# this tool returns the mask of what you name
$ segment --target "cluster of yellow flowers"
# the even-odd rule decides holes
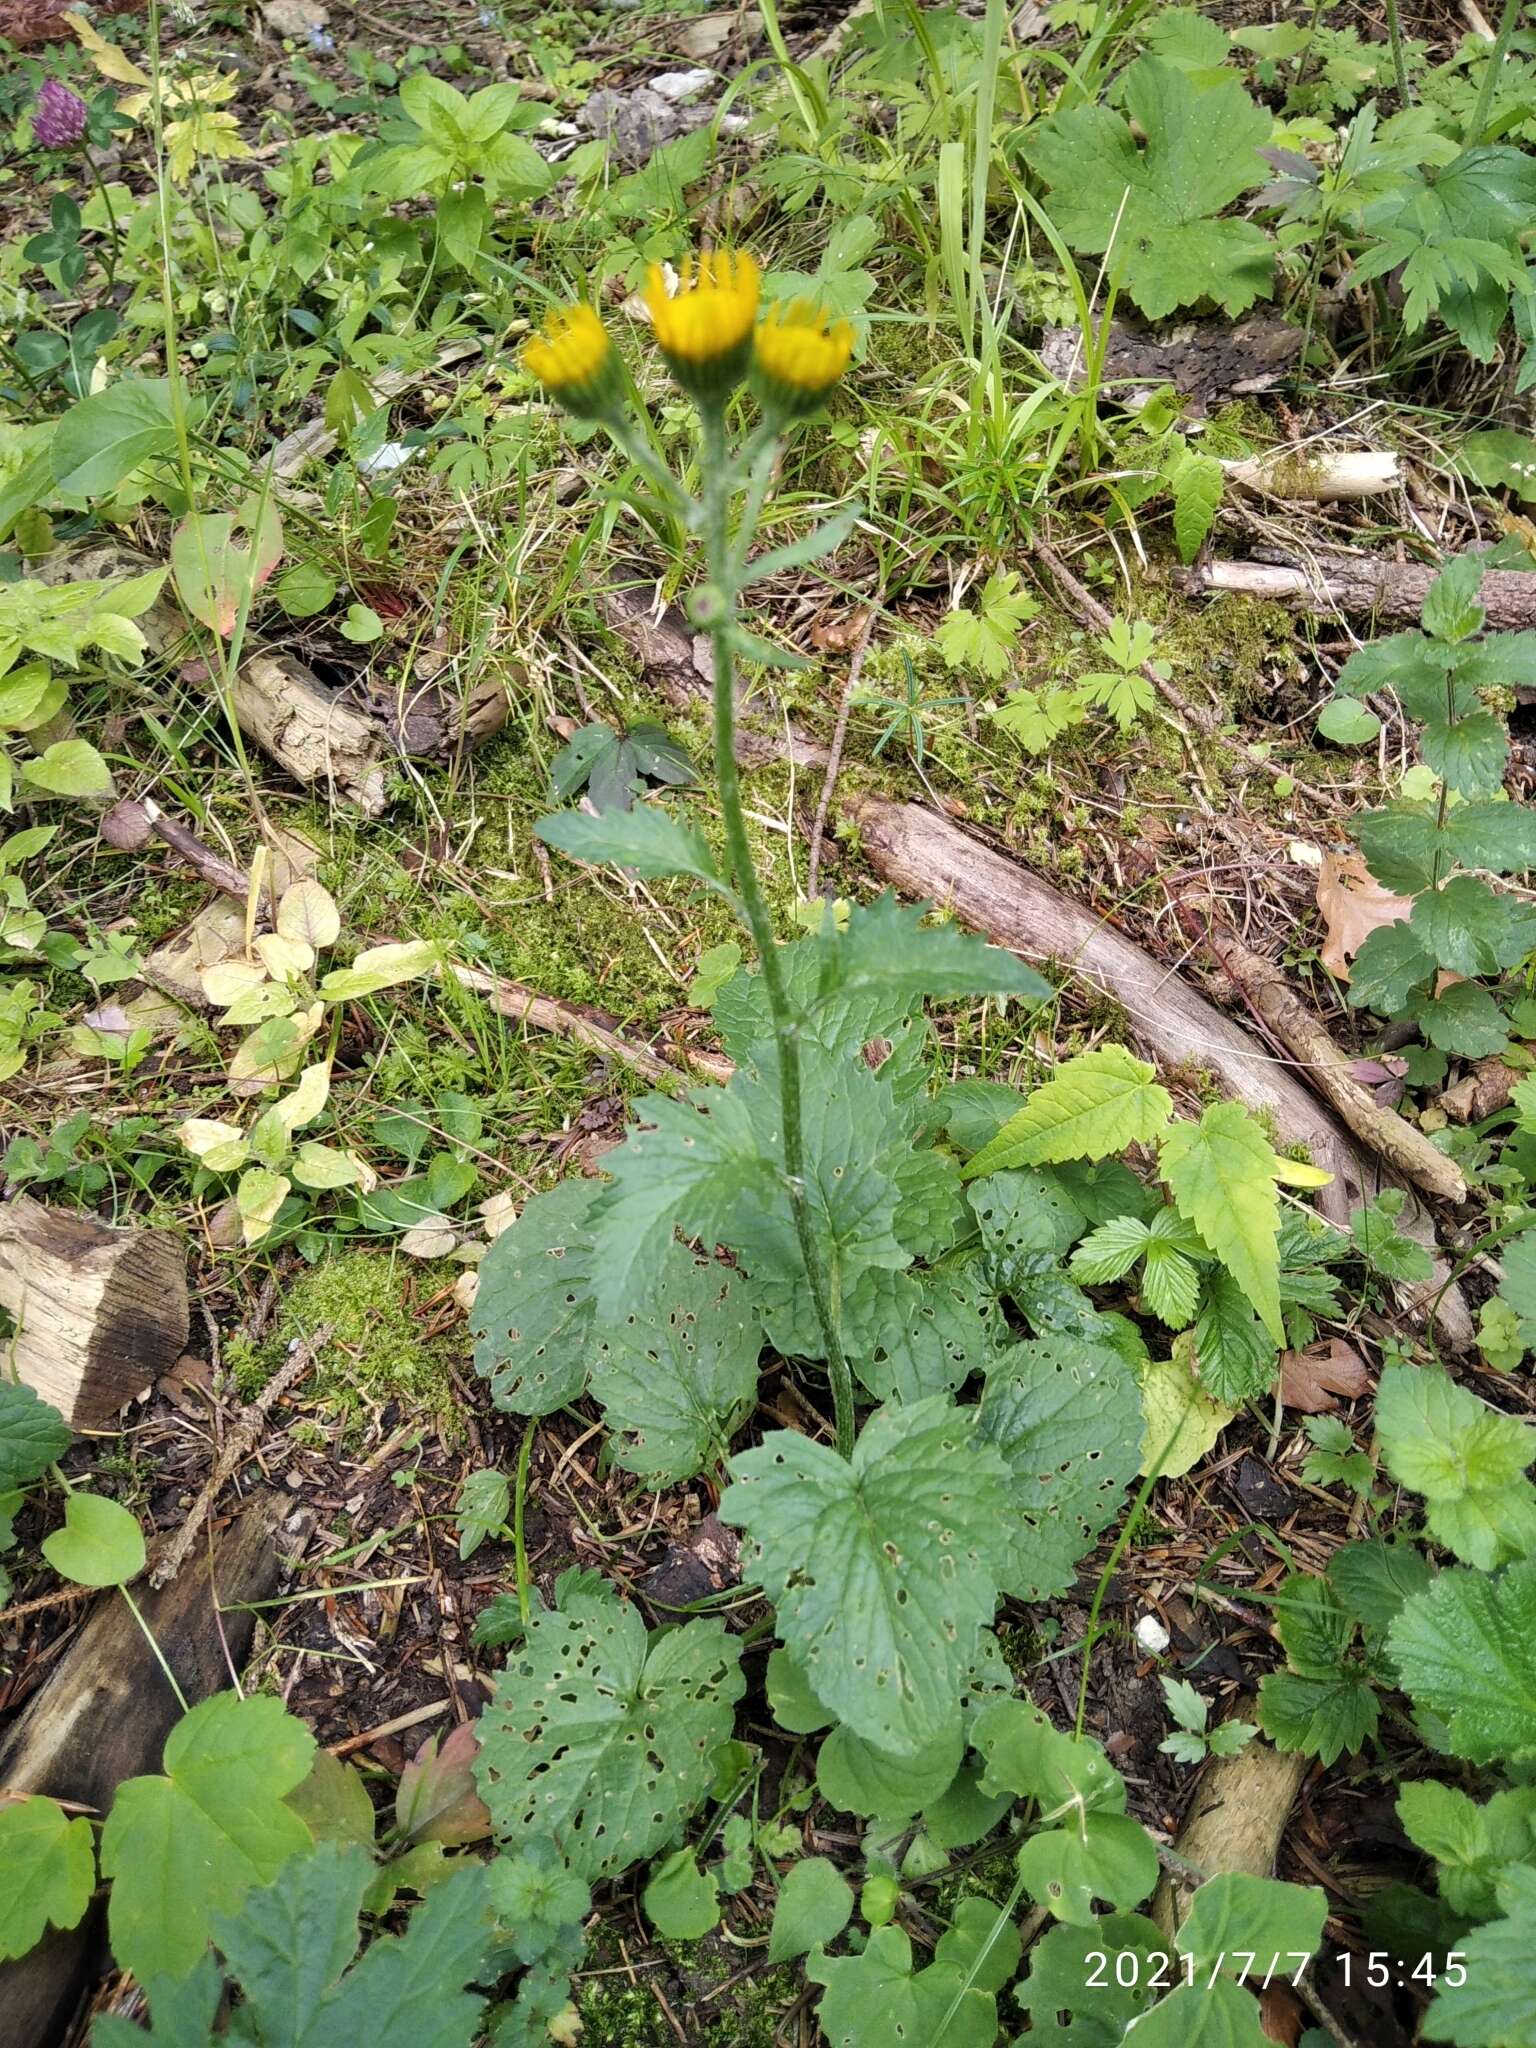
[[[660,266],[651,265],[644,297],[659,348],[680,385],[698,400],[716,401],[748,375],[766,411],[786,419],[811,411],[843,376],[852,354],[853,332],[847,321],[833,321],[806,299],[772,306],[759,318],[761,283],[758,265],[747,251],[708,251],[684,264],[676,292],[670,293]],[[562,406],[581,416],[600,417],[622,401],[623,380],[612,341],[592,305],[583,302],[554,312],[523,351],[522,364]]]

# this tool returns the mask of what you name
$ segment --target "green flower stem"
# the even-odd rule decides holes
[[[713,587],[716,614],[709,625],[714,659],[714,741],[717,780],[730,863],[760,963],[778,1050],[786,1186],[815,1316],[823,1338],[833,1396],[837,1447],[842,1458],[851,1458],[856,1430],[852,1378],[840,1339],[835,1285],[824,1263],[806,1196],[798,1020],[788,994],[769,911],[755,866],[745,823],[737,758],[732,632],[739,575],[729,529],[729,478],[722,406],[701,404],[703,471],[703,532],[708,580]],[[772,461],[771,447],[754,468],[766,472]]]
[[[1481,81],[1471,121],[1462,138],[1464,147],[1474,147],[1482,142],[1500,75],[1512,41],[1518,10],[1518,0],[1505,0],[1504,8]]]

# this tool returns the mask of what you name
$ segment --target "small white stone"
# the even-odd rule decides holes
[[[1136,1624],[1134,1632],[1137,1642],[1147,1654],[1160,1655],[1168,1649],[1171,1639],[1168,1631],[1154,1615],[1149,1613],[1142,1616]]]

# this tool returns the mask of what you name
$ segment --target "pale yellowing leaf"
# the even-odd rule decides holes
[[[269,1232],[280,1208],[289,1193],[291,1184],[287,1178],[261,1167],[253,1167],[243,1174],[237,1187],[235,1198],[245,1244],[251,1246],[261,1241]]]
[[[341,924],[339,912],[333,899],[320,883],[311,877],[297,882],[285,892],[279,904],[276,925],[277,933],[284,938],[303,942],[317,951],[332,945],[339,935]]]
[[[331,1065],[328,1059],[304,1068],[293,1092],[274,1105],[272,1112],[285,1130],[290,1134],[314,1121],[324,1110],[329,1096]]]
[[[234,1003],[267,980],[267,970],[260,962],[247,959],[235,958],[219,961],[201,969],[198,977],[205,996],[211,1004],[222,1008]]]
[[[1237,1411],[1212,1398],[1200,1384],[1193,1370],[1193,1336],[1188,1331],[1175,1338],[1170,1358],[1149,1360],[1140,1376],[1145,1425],[1142,1446],[1142,1473],[1156,1469],[1161,1477],[1177,1477],[1188,1471],[1211,1450]]]
[[[306,940],[289,938],[276,933],[269,933],[255,938],[254,950],[273,979],[286,981],[308,972],[315,962],[315,952]]]
[[[967,1179],[1021,1166],[1108,1157],[1135,1142],[1152,1143],[1167,1125],[1173,1106],[1168,1092],[1156,1081],[1154,1068],[1119,1046],[1107,1045],[1062,1063],[1049,1081],[1031,1093],[1021,1108],[964,1168]]]
[[[239,997],[224,1010],[218,1021],[223,1027],[249,1027],[273,1018],[290,1016],[297,1008],[300,1000],[298,992],[283,983],[264,981]]]
[[[1306,1188],[1319,1188],[1330,1184],[1334,1177],[1331,1173],[1309,1162],[1302,1162],[1283,1157],[1277,1157],[1273,1171],[1274,1180],[1288,1185]]]
[[[216,1172],[233,1171],[245,1163],[249,1150],[247,1140],[239,1128],[229,1123],[212,1119],[191,1118],[179,1125],[177,1134],[184,1147],[203,1165]]]
[[[453,1250],[457,1241],[456,1234],[452,1229],[437,1228],[430,1225],[420,1225],[404,1233],[397,1241],[397,1250],[408,1256],[425,1259],[445,1257]]]
[[[291,1164],[292,1176],[302,1185],[313,1190],[326,1190],[352,1185],[363,1185],[366,1193],[377,1177],[351,1152],[310,1140],[299,1147]]]
[[[121,48],[102,37],[83,14],[67,11],[61,18],[86,50],[98,74],[114,82],[150,88],[152,80]]]
[[[259,1026],[236,1050],[228,1070],[229,1082],[245,1093],[265,1084],[286,1079],[295,1072],[301,1060],[304,1046],[314,1035],[324,1017],[324,1005],[317,1003],[290,1018],[273,1020],[268,1024]],[[292,1033],[283,1035],[280,1045],[272,1033],[272,1026],[290,1024]]]
[[[435,970],[439,962],[439,948],[434,940],[418,940],[409,942],[385,944],[361,951],[350,968],[333,970],[324,977],[320,985],[320,994],[325,1001],[331,1003],[363,997],[403,983],[419,979]]]

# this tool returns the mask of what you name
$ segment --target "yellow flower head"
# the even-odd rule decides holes
[[[658,343],[677,381],[695,397],[714,397],[733,387],[744,371],[750,352],[760,293],[760,277],[756,261],[745,251],[705,250],[696,263],[690,258],[684,263],[677,292],[669,296],[660,266],[651,265],[644,295]]]
[[[611,341],[594,307],[584,302],[554,311],[546,318],[542,330],[523,347],[521,364],[557,402],[579,416],[593,417],[611,409],[619,391],[619,370]]]
[[[825,313],[806,299],[773,306],[756,329],[755,382],[765,408],[790,415],[811,411],[844,375],[852,355],[853,329],[845,319],[831,322]]]

